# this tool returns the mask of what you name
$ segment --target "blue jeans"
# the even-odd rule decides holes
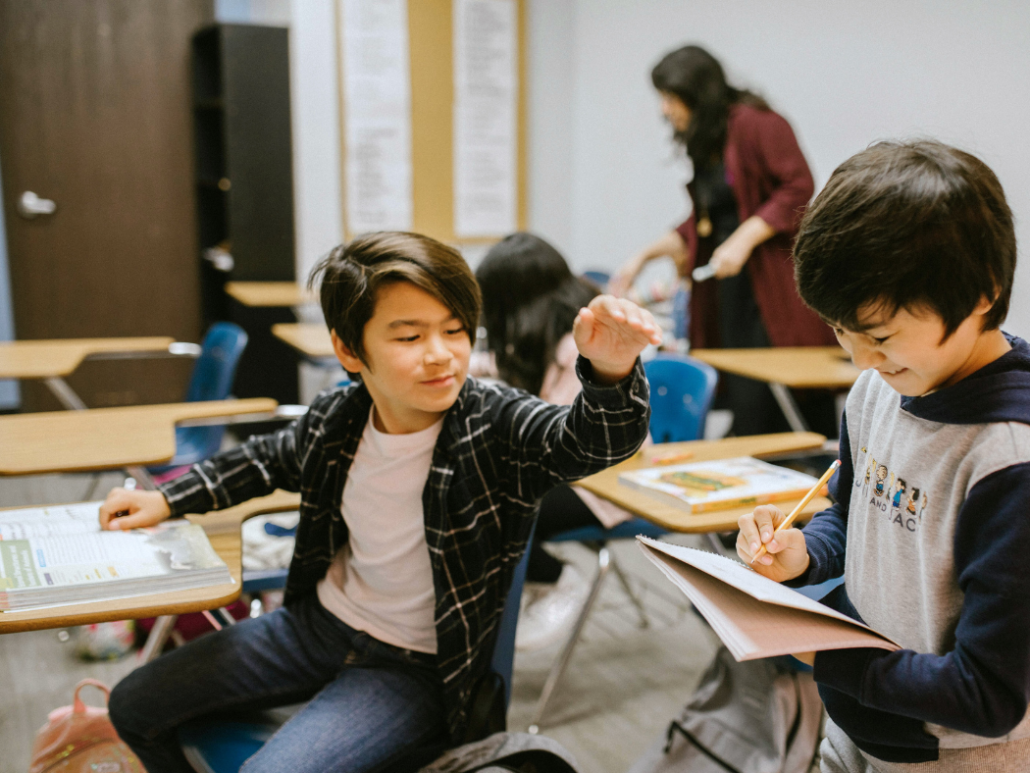
[[[121,738],[137,753],[149,773],[193,772],[177,743],[176,728],[184,722],[215,713],[265,709],[308,701],[242,769],[248,773],[291,771],[295,773],[360,773],[385,770],[410,751],[445,741],[446,735],[441,685],[433,656],[393,647],[353,629],[323,608],[314,593],[292,605],[200,638],[133,671],[114,688],[109,705],[111,718]]]

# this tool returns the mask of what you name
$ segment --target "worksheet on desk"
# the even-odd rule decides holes
[[[719,636],[738,661],[821,650],[861,647],[875,647],[890,650],[901,649],[897,643],[857,621],[793,590],[760,575],[741,563],[717,554],[638,536],[641,549],[672,583],[681,589]]]

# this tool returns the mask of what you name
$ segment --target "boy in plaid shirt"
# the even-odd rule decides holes
[[[283,608],[190,643],[128,675],[112,692],[110,710],[115,727],[152,773],[191,770],[176,741],[176,727],[190,719],[237,708],[256,709],[309,701],[245,766],[247,771],[392,771],[416,749],[462,740],[475,683],[487,671],[512,574],[523,553],[541,497],[554,485],[593,474],[631,455],[646,437],[649,416],[648,391],[638,355],[647,344],[661,341],[651,314],[629,302],[602,295],[581,311],[574,327],[583,392],[571,406],[553,406],[523,392],[466,378],[481,302],[475,278],[458,252],[425,236],[378,232],[334,249],[313,272],[338,360],[360,382],[320,394],[304,417],[276,433],[257,437],[198,466],[156,492],[113,490],[99,512],[105,529],[151,526],[166,518],[227,507],[281,488],[302,493],[301,518]]]

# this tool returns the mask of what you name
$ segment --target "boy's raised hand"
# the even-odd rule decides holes
[[[609,295],[601,295],[594,298],[588,306],[580,310],[574,322],[573,333],[579,353],[591,361],[595,378],[603,383],[614,383],[629,375],[639,354],[649,344],[661,344],[661,331],[650,312],[625,299],[619,299]]]
[[[171,516],[171,511],[163,494],[158,491],[129,490],[119,487],[111,490],[99,511],[99,519],[102,530],[124,530],[154,526]],[[115,515],[120,513],[126,513],[119,517]]]
[[[739,517],[738,522],[739,531],[736,546],[738,554],[742,560],[760,574],[777,582],[782,582],[797,577],[806,571],[810,561],[803,532],[796,528],[788,528],[774,536],[774,531],[786,518],[785,514],[774,506],[767,505],[756,508],[752,513]],[[766,546],[767,553],[751,564],[751,559],[759,551],[762,544]]]

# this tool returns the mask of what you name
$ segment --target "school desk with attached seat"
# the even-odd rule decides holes
[[[64,379],[71,374],[85,361],[123,359],[197,357],[201,347],[192,343],[178,342],[170,337],[138,337],[134,338],[62,339],[0,342],[0,379],[41,379],[66,409],[82,410],[87,407]]]
[[[299,495],[277,490],[268,496],[254,499],[235,507],[202,515],[188,515],[189,520],[203,527],[215,551],[228,567],[232,578],[231,583],[189,590],[24,610],[0,612],[0,634],[43,629],[59,628],[118,620],[170,616],[219,608],[236,600],[241,593],[242,549],[241,524],[248,518],[262,514],[295,510],[299,507]],[[161,643],[153,635],[147,644],[154,652],[144,651],[144,660],[160,651]]]
[[[701,440],[660,444],[649,447],[623,462],[582,480],[575,484],[626,509],[648,524],[649,529],[641,529],[636,532],[650,536],[651,531],[709,534],[736,530],[739,517],[752,511],[751,506],[694,514],[650,496],[642,491],[618,483],[620,473],[654,466],[650,459],[657,456],[685,456],[689,462],[697,462],[746,456],[773,458],[822,448],[825,436],[809,432],[792,432],[708,441]],[[538,732],[547,703],[552,697],[576,640],[571,638],[548,678],[533,717],[530,732]],[[799,522],[830,506],[829,499],[816,496],[803,510]],[[801,500],[778,502],[781,509],[790,510]],[[636,520],[620,525],[633,536],[633,525]]]

